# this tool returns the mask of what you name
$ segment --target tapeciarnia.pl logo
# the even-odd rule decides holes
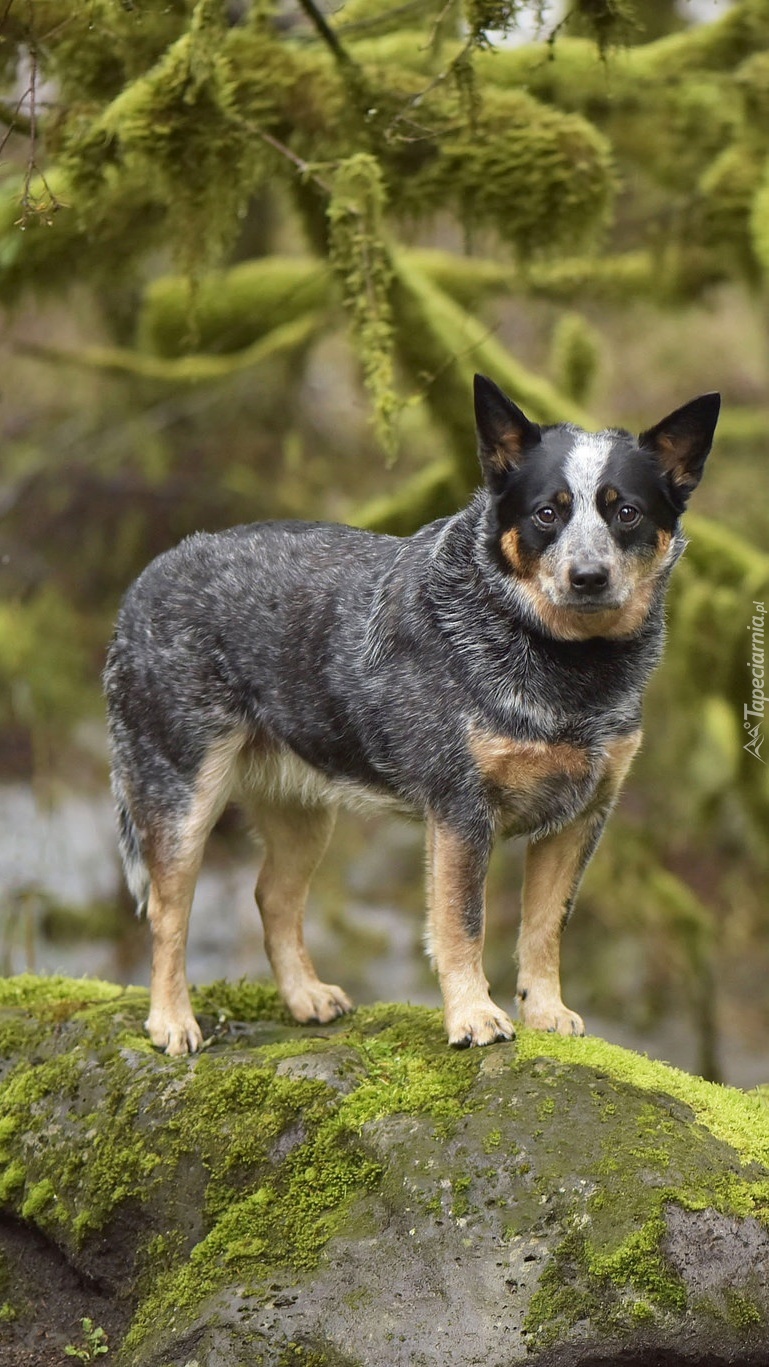
[[[743,748],[762,762],[766,762],[762,757],[760,752],[764,739],[761,729],[765,714],[766,696],[764,692],[765,676],[765,653],[764,634],[765,604],[754,600],[753,605],[755,612],[747,629],[751,634],[751,658],[747,663],[751,673],[751,702],[743,706],[744,728],[749,733],[749,739]]]

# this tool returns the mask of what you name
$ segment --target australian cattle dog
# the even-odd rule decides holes
[[[582,876],[641,739],[641,695],[663,647],[663,599],[671,571],[685,544],[679,520],[710,449],[719,408],[718,394],[699,396],[636,438],[621,428],[590,433],[571,424],[534,424],[488,377],[476,376],[475,405],[483,486],[467,507],[404,538],[321,522],[275,521],[192,535],[149,565],[124,597],[105,672],[121,848],[128,884],[153,933],[150,1040],[173,1055],[196,1051],[203,1042],[186,983],[185,952],[191,904],[207,838],[228,801],[240,803],[265,845],[256,891],[270,963],[285,1003],[298,1022],[328,1022],[352,1008],[342,987],[320,982],[303,942],[303,915],[311,877],[328,844],[339,804],[374,799],[425,817],[427,833],[427,942],[442,988],[448,1039],[459,1047],[513,1038],[512,1020],[491,1000],[482,962],[487,864],[496,836],[528,836],[519,943],[518,1003],[522,1021],[539,1029],[581,1035],[584,1022],[561,1000],[558,944]]]

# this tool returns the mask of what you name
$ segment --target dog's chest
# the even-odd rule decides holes
[[[564,742],[522,740],[490,732],[472,724],[468,734],[468,743],[475,765],[497,811],[503,828],[511,834],[522,834],[563,825],[584,809],[596,791],[604,769],[600,752]]]

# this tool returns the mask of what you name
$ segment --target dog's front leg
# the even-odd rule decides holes
[[[576,820],[559,832],[529,844],[526,857],[521,926],[518,947],[518,995],[521,1019],[531,1027],[564,1034],[584,1035],[585,1027],[581,1017],[566,1007],[561,998],[560,973],[560,940],[562,931],[568,919],[581,876],[597,843],[605,821],[605,814],[594,814]]]
[[[529,1026],[563,1034],[584,1035],[585,1028],[581,1017],[566,1007],[561,998],[560,975],[560,937],[571,911],[581,878],[599,841],[605,824],[641,740],[641,730],[617,738],[607,745],[604,773],[593,805],[560,831],[529,844],[526,858],[521,925],[518,947],[518,995],[521,1019]]]
[[[437,969],[444,1001],[446,1025],[450,1044],[465,1047],[512,1039],[515,1033],[511,1020],[490,998],[482,963],[485,914],[485,886],[489,849],[485,841],[480,845],[436,818],[429,817],[427,843],[428,947]]]

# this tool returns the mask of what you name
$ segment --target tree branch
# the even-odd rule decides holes
[[[356,68],[356,64],[340,41],[335,31],[331,28],[322,12],[318,9],[313,0],[299,0],[300,5],[322,39],[329,48],[340,65],[350,69]]]

